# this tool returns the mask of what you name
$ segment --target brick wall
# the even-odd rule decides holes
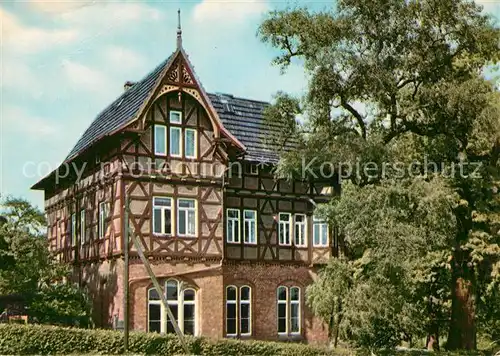
[[[301,288],[301,334],[298,339],[313,343],[326,343],[328,339],[328,327],[312,314],[305,304],[305,288],[312,282],[316,275],[314,269],[303,266],[272,264],[226,264],[221,266],[219,262],[189,263],[173,263],[169,261],[150,261],[154,273],[160,281],[172,278],[185,282],[197,290],[197,301],[196,310],[199,335],[215,338],[225,337],[225,286],[230,285],[248,285],[252,287],[252,339],[271,340],[278,340],[277,325],[277,311],[276,294],[278,286],[297,286]],[[123,320],[123,288],[122,284],[123,260],[112,262],[105,262],[88,266],[83,269],[82,278],[93,295],[96,325],[110,327],[115,316]],[[138,259],[131,261],[129,276],[130,280],[130,325],[133,330],[147,330],[147,292],[152,284],[144,266]]]
[[[314,317],[305,304],[305,289],[313,280],[315,273],[313,269],[302,266],[298,267],[290,265],[276,264],[235,264],[233,265],[224,265],[224,285],[250,285],[252,288],[252,327],[253,333],[252,338],[266,340],[278,340],[277,323],[277,304],[276,302],[278,286],[297,286],[301,288],[301,315],[302,319],[301,334],[301,339],[305,340],[312,343],[326,343],[328,340],[328,333],[327,326],[322,323],[318,318]]]

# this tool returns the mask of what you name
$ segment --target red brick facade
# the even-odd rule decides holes
[[[162,281],[173,278],[185,283],[196,290],[196,324],[197,335],[215,338],[226,337],[226,314],[225,293],[226,287],[230,285],[241,286],[246,285],[251,287],[252,294],[251,307],[251,336],[246,338],[262,340],[275,340],[292,339],[277,335],[277,290],[279,286],[300,287],[301,332],[299,336],[294,336],[293,340],[324,344],[328,339],[328,327],[312,314],[305,303],[305,289],[312,281],[315,275],[314,268],[280,264],[220,264],[220,262],[187,264],[168,261],[151,261],[152,268],[158,279]],[[112,327],[114,321],[123,319],[123,287],[122,283],[123,261],[119,260],[113,263],[107,262],[84,267],[81,282],[89,288],[93,297],[95,322],[98,326]],[[132,260],[129,269],[130,278],[129,285],[129,321],[131,330],[148,331],[148,290],[153,284],[140,260]]]

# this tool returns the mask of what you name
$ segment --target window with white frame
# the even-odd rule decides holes
[[[177,220],[177,232],[179,236],[196,236],[196,201],[193,199],[178,199]]]
[[[71,244],[72,246],[76,246],[77,238],[77,228],[76,224],[77,224],[76,218],[76,214],[72,212],[71,217]]]
[[[282,245],[291,245],[291,214],[289,213],[279,213],[279,244]]]
[[[154,151],[156,155],[166,155],[167,153],[167,129],[165,125],[155,125],[154,128]]]
[[[98,232],[99,239],[100,238],[104,238],[105,236],[106,225],[107,213],[107,206],[106,202],[100,202],[99,205]]]
[[[227,209],[226,214],[226,218],[227,227],[226,225],[227,243],[240,243],[240,210],[236,209]]]
[[[197,131],[193,129],[185,129],[184,136],[184,154],[186,158],[196,158],[196,143]]]
[[[196,335],[196,290],[190,287],[185,287],[179,281],[171,279],[165,283],[165,292],[168,305],[180,329],[184,334],[191,335]],[[155,288],[148,289],[148,332],[158,332],[175,333],[174,327],[170,319],[168,318],[166,310],[162,308],[159,295]]]
[[[243,286],[239,287],[232,285],[226,287],[226,336],[246,336],[251,335],[251,288],[248,286]]]
[[[303,247],[307,245],[307,238],[306,215],[304,214],[295,214],[294,219],[294,245]]]
[[[172,235],[172,199],[167,197],[153,197],[153,215],[152,219],[153,233],[159,235]]]
[[[81,243],[85,242],[86,240],[86,225],[85,227],[86,222],[85,213],[85,209],[82,209],[80,212],[80,239]]]
[[[246,173],[250,175],[258,175],[259,171],[259,168],[257,164],[246,164]]]
[[[278,334],[283,335],[295,335],[300,334],[301,328],[301,316],[300,287],[293,287],[279,286],[277,290],[277,320]]]
[[[169,114],[169,122],[172,123],[177,124],[181,124],[182,122],[182,112],[173,110],[171,110]]]
[[[254,210],[244,210],[243,214],[244,216],[244,243],[249,244],[256,244],[257,242],[257,212]]]
[[[181,155],[182,142],[181,129],[180,127],[170,127],[170,155],[176,157],[180,157]]]
[[[318,247],[327,247],[328,245],[328,223],[323,220],[316,217],[313,217],[313,246]]]
[[[242,167],[241,162],[235,161],[237,162],[230,162],[229,164],[228,173],[228,177],[231,178],[241,178],[242,174]]]

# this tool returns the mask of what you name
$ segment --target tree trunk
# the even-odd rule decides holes
[[[456,350],[460,349],[469,350],[476,350],[476,344],[475,310],[474,285],[473,271],[468,265],[468,255],[459,249],[455,249],[454,260],[452,263],[453,272],[452,283],[452,297],[451,316],[447,346],[447,350]]]
[[[341,316],[338,314],[337,314],[335,319],[336,319],[334,327],[333,337],[334,339],[334,345],[335,349],[338,345],[339,331],[339,325],[341,320]]]

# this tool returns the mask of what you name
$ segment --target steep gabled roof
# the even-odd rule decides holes
[[[282,128],[278,125],[269,125],[264,122],[264,110],[270,103],[261,101],[239,98],[226,94],[207,94],[201,86],[201,82],[197,80],[209,107],[217,116],[217,125],[221,125],[220,130],[238,146],[244,150],[244,158],[248,160],[269,163],[275,163],[280,159],[277,147],[267,146],[266,137],[273,133],[279,133]],[[124,92],[98,115],[77,142],[66,158],[64,162],[71,161],[104,137],[112,135],[137,119],[145,108],[145,104],[151,98],[165,74],[180,53],[189,64],[187,56],[181,47],[142,79]],[[40,189],[44,181],[52,175],[55,171],[34,185],[32,189]],[[290,149],[294,146],[286,145]]]
[[[74,158],[81,152],[103,137],[114,132],[134,119],[139,112],[143,104],[150,95],[165,69],[170,66],[170,62],[175,58],[175,53],[157,66],[156,68],[126,91],[101,112],[87,129],[70,152],[64,161],[69,161]]]

